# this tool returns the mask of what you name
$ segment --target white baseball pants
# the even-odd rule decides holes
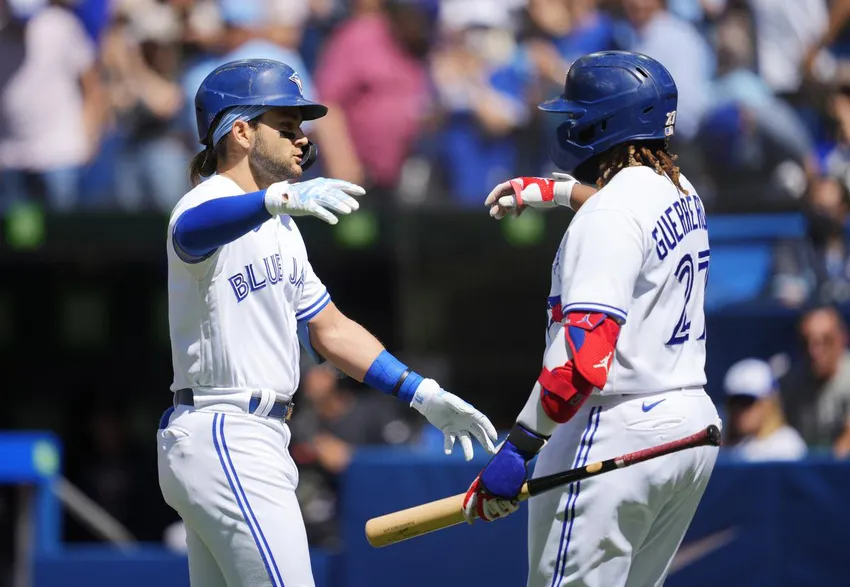
[[[295,493],[299,474],[288,450],[290,435],[288,427],[283,421],[244,413],[232,413],[238,408],[223,406],[229,413],[179,406],[171,416],[167,426],[158,432],[158,459],[160,487],[165,501],[179,513],[186,526],[190,580],[193,587],[314,587],[305,528]]]
[[[590,478],[530,499],[528,532],[529,558],[528,587],[660,587],[692,519],[711,475],[718,453],[717,447],[700,447],[683,451]],[[721,425],[713,402],[702,389],[630,396],[592,396],[573,419],[558,428],[538,457],[533,476],[538,477],[650,447],[695,433],[711,424]]]

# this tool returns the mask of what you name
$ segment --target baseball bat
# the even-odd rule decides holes
[[[466,493],[462,493],[370,519],[366,523],[365,530],[368,542],[374,547],[378,548],[459,524],[465,521],[462,504]],[[529,480],[523,485],[517,499],[522,501],[539,494],[581,480],[683,450],[703,446],[720,446],[721,434],[718,426],[710,425],[705,429],[691,435],[653,447],[625,454],[621,456],[593,463],[580,467]]]

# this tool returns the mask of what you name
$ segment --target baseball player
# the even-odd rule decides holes
[[[472,436],[493,453],[494,427],[482,413],[395,359],[368,331],[339,312],[311,265],[293,216],[311,215],[335,225],[338,215],[356,211],[363,189],[347,182],[324,178],[295,182],[317,156],[317,149],[302,132],[300,123],[326,115],[327,107],[304,99],[298,74],[281,62],[254,59],[229,62],[213,71],[202,83],[195,98],[199,139],[204,148],[191,165],[196,186],[178,202],[171,216],[167,241],[170,331],[174,371],[174,406],[163,415],[158,435],[159,479],[164,500],[179,513],[185,524],[192,587],[309,587],[314,585],[305,530],[295,493],[299,473],[288,451],[290,432],[286,422],[293,408],[292,396],[299,383],[299,331],[301,345],[328,360],[350,376],[409,404],[444,433],[446,454],[458,439],[467,459],[472,459]]]
[[[464,501],[465,517],[489,521],[514,512],[530,459],[539,454],[533,476],[542,476],[679,438],[720,423],[715,407],[706,392],[704,292],[709,263],[709,245],[704,208],[693,187],[674,165],[667,142],[676,124],[677,90],[670,73],[656,60],[631,52],[600,52],[581,57],[569,68],[563,94],[540,105],[541,109],[561,118],[550,152],[558,167],[575,175],[558,174],[554,179],[521,177],[497,186],[485,201],[497,219],[527,207],[571,206],[578,209],[555,256],[548,305],[547,346],[540,375],[505,442],[469,488]],[[529,502],[529,587],[646,587],[662,585],[674,555],[692,519],[715,464],[717,447],[704,447],[666,456],[540,495]],[[577,183],[595,183],[599,190]]]

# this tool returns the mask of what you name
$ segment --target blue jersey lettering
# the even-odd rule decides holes
[[[263,289],[270,285],[275,285],[283,281],[283,272],[280,254],[274,254],[263,258],[261,262],[247,264],[244,271],[227,278],[238,302],[242,302],[252,293]],[[296,258],[292,256],[292,272],[287,281],[296,288],[304,286],[305,274],[305,267],[300,267]]]
[[[704,208],[698,196],[695,194],[681,197],[664,211],[657,221],[651,235],[654,242],[656,255],[659,260],[664,260],[670,252],[674,250],[685,237],[695,230],[707,230]]]

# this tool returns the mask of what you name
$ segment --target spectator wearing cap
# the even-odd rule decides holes
[[[807,449],[804,441],[798,432],[787,423],[782,408],[778,392],[778,386],[770,365],[764,361],[748,357],[736,363],[727,371],[724,382],[727,404],[726,449],[731,456],[744,461],[762,461],[795,460],[805,457]]]

